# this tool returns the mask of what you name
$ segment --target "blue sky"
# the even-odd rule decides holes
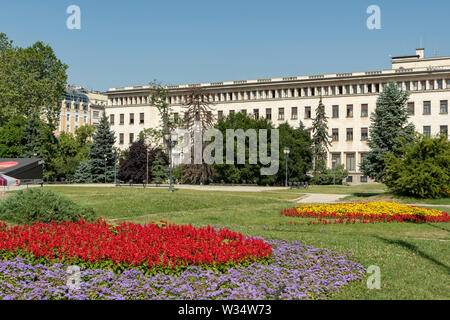
[[[440,55],[450,55],[450,1],[436,0],[421,1],[413,0],[378,1],[374,0],[317,1],[283,0],[172,1],[132,0],[125,1],[85,0],[2,0],[0,6],[0,32],[6,33],[17,45],[26,46],[40,40],[52,46],[60,59],[68,65],[69,82],[91,89],[104,91],[111,87],[147,84],[155,79],[164,84],[194,83],[342,72],[386,69],[390,68],[389,55],[412,55],[421,42],[431,57],[437,49]],[[78,5],[81,9],[81,30],[67,30],[66,25],[67,15],[66,8],[70,5]],[[366,27],[367,7],[374,4],[381,8],[381,30],[370,30]]]

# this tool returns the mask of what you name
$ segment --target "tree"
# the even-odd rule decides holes
[[[226,156],[224,155],[223,164],[214,164],[213,167],[215,172],[217,173],[216,180],[227,182],[230,183],[233,181],[240,182],[244,180],[252,183],[256,180],[258,184],[262,185],[275,183],[277,177],[261,175],[262,164],[259,163],[255,164],[249,164],[249,144],[245,143],[245,164],[238,164],[237,159],[237,142],[234,140],[234,164],[226,164]],[[261,118],[257,120],[246,114],[240,112],[235,114],[231,114],[219,120],[215,127],[216,129],[220,130],[224,139],[224,153],[227,147],[226,134],[226,129],[241,129],[245,132],[249,129],[255,129],[257,134],[257,138],[259,141],[259,129],[265,129],[269,131],[274,128],[273,127],[269,119]],[[270,135],[268,135],[268,150],[270,150]]]
[[[386,158],[386,167],[384,181],[390,190],[397,194],[421,198],[438,198],[450,196],[450,143],[445,135],[434,138],[419,135],[415,140],[397,150],[399,154],[393,153],[389,154]]]
[[[82,161],[79,165],[74,175],[74,179],[76,183],[88,183],[92,182],[91,169],[89,165],[88,161]]]
[[[140,183],[147,178],[147,147],[142,139],[140,139],[132,143],[132,144],[126,152],[125,150],[124,156],[119,158],[119,171],[118,176],[120,180],[127,182],[131,180]],[[149,160],[148,168],[151,168],[151,163]]]
[[[26,48],[15,47],[7,38],[5,34],[0,34],[0,126],[4,124],[12,115],[17,114],[23,115],[27,118],[32,117],[36,114],[42,115],[48,125],[54,131],[59,118],[60,110],[58,103],[64,94],[67,77],[66,71],[68,67],[59,60],[50,46],[46,45],[41,42],[37,42],[31,46]]]
[[[325,112],[325,107],[320,98],[320,102],[316,110],[316,116],[313,121],[312,128],[312,146],[314,169],[314,173],[320,173],[326,169],[326,161],[327,157],[328,147],[331,146],[330,137],[328,133],[328,127],[327,123],[328,121]]]
[[[93,142],[90,148],[89,157],[89,165],[91,169],[92,181],[95,182],[105,182],[105,176],[108,183],[114,181],[114,166],[116,159],[113,149],[115,142],[115,137],[114,132],[111,131],[109,123],[105,113],[104,112],[93,137]]]
[[[5,125],[0,127],[0,158],[18,158],[22,156],[23,145],[24,146],[26,142],[24,138],[24,128],[26,123],[26,119],[20,115],[13,115],[8,121]]]
[[[312,164],[312,158],[311,139],[308,132],[303,128],[294,129],[287,123],[283,123],[278,127],[280,135],[280,148],[279,152],[280,156],[280,167],[277,176],[276,183],[284,186],[285,180],[286,164],[284,152],[283,151],[284,147],[288,147],[291,150],[288,158],[288,176],[290,182],[295,182],[306,181],[309,179],[306,174],[311,168]]]
[[[164,159],[161,153],[156,153],[153,161],[152,162],[151,170],[152,174],[152,180],[155,181],[163,182],[168,179],[168,172],[167,163]]]
[[[407,102],[409,97],[409,93],[405,91],[399,90],[397,86],[394,82],[390,82],[378,98],[375,112],[371,116],[370,135],[368,141],[368,145],[371,151],[364,157],[360,168],[364,175],[368,176],[378,182],[383,182],[385,175],[385,159],[388,154],[395,152],[403,145],[411,142],[414,138],[414,125],[408,122]]]

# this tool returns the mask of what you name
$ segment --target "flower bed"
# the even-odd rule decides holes
[[[319,299],[324,298],[354,281],[364,278],[365,270],[363,266],[352,261],[349,256],[328,250],[311,247],[298,242],[274,241],[265,241],[273,247],[273,258],[270,264],[253,263],[247,266],[236,265],[223,272],[201,269],[196,266],[191,266],[178,275],[170,275],[162,273],[146,276],[141,270],[131,269],[118,274],[105,269],[82,269],[80,288],[71,291],[67,285],[68,275],[64,264],[44,265],[33,265],[21,258],[13,258],[7,261],[0,261],[0,299],[121,299],[158,299],[162,300],[171,299],[249,299],[253,300],[276,299]]]
[[[156,272],[163,270],[167,272],[178,272],[192,265],[209,268],[225,269],[235,264],[244,263],[248,264],[269,257],[272,252],[271,246],[259,239],[245,237],[241,234],[225,229],[216,230],[211,227],[197,229],[191,226],[182,226],[170,225],[164,222],[160,225],[154,223],[146,225],[127,223],[122,223],[116,226],[110,225],[104,221],[100,220],[94,223],[88,223],[84,221],[60,223],[39,223],[8,228],[5,223],[0,225],[0,258],[7,259],[18,255],[39,263],[48,264],[56,261],[65,264],[74,264],[85,267],[106,268],[116,271],[124,271],[131,267],[139,269],[147,273]]]
[[[282,210],[281,214],[287,216],[307,218],[313,218],[317,221],[311,220],[307,224],[330,224],[353,223],[359,222],[360,223],[407,222],[428,223],[433,222],[438,223],[445,222],[449,222],[450,218],[447,213],[439,210],[422,208],[389,202],[373,202],[369,203],[359,203],[327,204],[305,205],[290,209]]]

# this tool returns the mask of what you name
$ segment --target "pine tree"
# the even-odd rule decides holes
[[[320,102],[316,110],[316,116],[313,121],[312,128],[312,146],[314,165],[314,172],[323,172],[326,168],[326,163],[328,148],[331,144],[330,141],[330,137],[328,133],[328,121],[325,112],[325,107],[320,98]]]
[[[110,126],[105,113],[104,112],[93,137],[93,142],[90,148],[89,157],[89,164],[93,182],[105,182],[105,175],[106,177],[106,182],[114,182],[114,170],[115,156],[113,152],[113,147],[115,143],[115,137],[114,132],[111,131]],[[106,175],[105,172],[105,166],[106,168]]]
[[[79,166],[77,170],[74,175],[74,179],[76,183],[88,183],[92,182],[91,170],[87,161],[82,161]]]
[[[152,180],[156,182],[156,181],[163,182],[167,179],[168,179],[168,172],[167,163],[162,156],[160,152],[154,156],[154,161],[153,159],[151,170],[152,176]]]
[[[407,102],[409,98],[409,93],[405,91],[399,90],[397,86],[394,82],[390,82],[378,98],[375,112],[371,116],[370,136],[368,140],[368,145],[371,151],[364,157],[360,168],[364,175],[368,176],[378,182],[383,182],[385,174],[385,159],[388,154],[394,152],[407,143],[411,142],[414,138],[414,125],[408,122]]]

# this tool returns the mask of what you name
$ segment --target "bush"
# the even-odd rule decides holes
[[[315,185],[331,185],[335,184],[338,185],[342,185],[343,180],[348,176],[348,171],[344,169],[344,165],[336,165],[333,175],[333,169],[326,169],[326,170],[315,175],[311,178],[310,184]]]
[[[398,155],[394,154],[390,154],[386,159],[386,172],[385,183],[391,191],[397,194],[415,197],[416,198],[440,198],[449,196],[450,188],[450,143],[445,135],[437,138],[432,138],[421,136],[417,137],[413,142],[398,150]]]
[[[59,222],[59,221],[70,222],[74,222],[82,219],[86,221],[95,221],[95,214],[93,209],[81,206],[66,197],[57,194],[52,191],[40,188],[33,188],[16,192],[11,196],[0,203],[0,220],[16,223],[24,223],[29,224],[37,222],[41,222],[48,223],[52,221]]]

